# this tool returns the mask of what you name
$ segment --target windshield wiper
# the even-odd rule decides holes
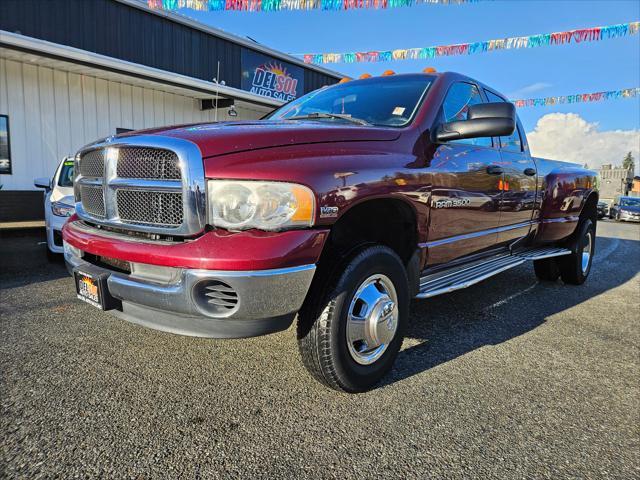
[[[370,123],[364,120],[357,118],[353,117],[348,114],[327,113],[321,112],[313,112],[306,115],[295,116],[291,117],[285,118],[285,120],[301,120],[306,119],[329,118],[335,118],[349,121],[350,122],[361,125],[371,125]]]

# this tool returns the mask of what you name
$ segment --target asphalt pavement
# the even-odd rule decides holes
[[[5,478],[224,478],[638,478],[640,474],[640,225],[602,222],[598,225],[597,251],[590,279],[581,287],[537,282],[529,263],[465,290],[412,304],[410,332],[391,376],[374,391],[356,396],[327,390],[309,378],[298,357],[294,328],[271,336],[241,340],[212,340],[175,336],[126,323],[75,299],[74,284],[61,263],[47,264],[41,235],[13,233],[0,236],[0,477]]]

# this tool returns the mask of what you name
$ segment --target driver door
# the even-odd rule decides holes
[[[500,166],[501,158],[497,145],[491,137],[484,137],[447,142],[438,146],[431,163],[431,170],[433,181],[430,208],[428,243],[428,265],[434,265],[450,261],[463,256],[490,249],[496,245],[498,237],[497,230],[500,219],[499,209],[501,192],[499,188],[500,174],[492,174],[492,167]],[[458,120],[466,120],[469,106],[486,102],[476,84],[465,82],[456,82],[449,88],[440,110],[438,124]]]

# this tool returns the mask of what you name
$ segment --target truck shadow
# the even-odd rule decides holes
[[[583,286],[565,285],[561,282],[537,282],[531,263],[503,273],[470,288],[427,300],[412,301],[409,326],[406,335],[405,348],[400,352],[393,369],[380,386],[388,385],[411,377],[485,346],[497,345],[531,331],[547,321],[549,317],[579,304],[617,287],[632,279],[640,269],[640,241],[624,240],[616,238],[598,237],[596,256],[589,279]],[[597,257],[600,251],[605,257]]]

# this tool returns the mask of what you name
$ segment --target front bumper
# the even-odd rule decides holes
[[[51,214],[46,218],[46,228],[47,244],[49,249],[52,253],[61,254],[63,253],[62,236],[62,228],[69,217],[62,217]],[[49,208],[46,204],[44,208]]]
[[[635,213],[631,213],[623,211],[621,211],[619,217],[620,220],[623,221],[636,222],[640,222],[640,214]]]
[[[79,256],[77,249],[67,248],[65,259],[70,272],[89,268],[108,274],[107,284],[110,295],[123,302],[121,309],[109,310],[121,319],[155,329],[183,335],[217,338],[236,338],[262,335],[286,329],[290,326],[307,293],[315,271],[315,264],[268,270],[246,271],[224,271],[189,269],[180,269],[142,264],[132,264],[132,274],[122,273],[88,263]],[[236,292],[237,304],[232,308],[216,309],[216,305],[208,303],[205,285],[218,285],[222,283]]]

